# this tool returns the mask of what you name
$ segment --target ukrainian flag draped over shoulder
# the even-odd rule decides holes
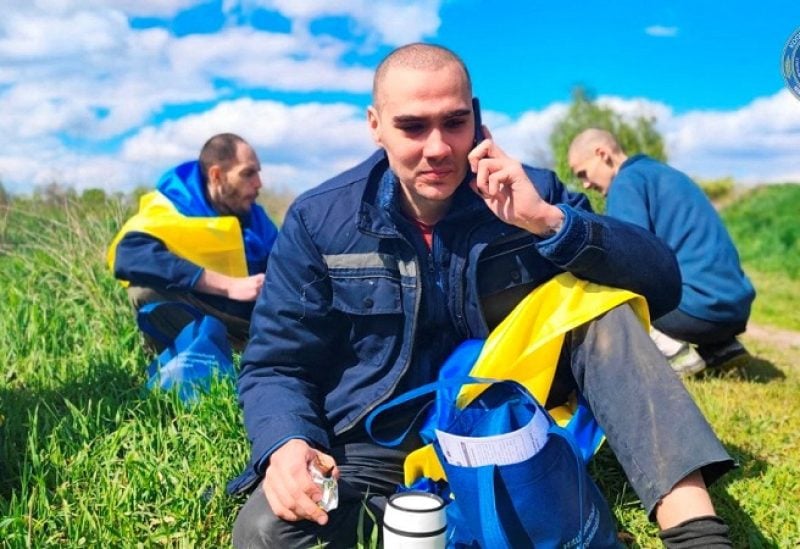
[[[440,377],[459,377],[467,374],[477,378],[510,379],[523,384],[540,403],[545,403],[552,385],[565,335],[573,329],[627,302],[645,327],[649,327],[649,312],[644,298],[630,291],[613,288],[578,279],[568,273],[563,273],[532,291],[492,332],[483,344],[464,347],[462,357],[447,362],[440,373]],[[602,443],[602,434],[585,402],[576,401],[548,410],[555,421],[572,432],[587,459]],[[437,480],[446,478],[432,446],[428,444],[408,455],[404,463],[405,482],[409,487],[421,478]],[[470,385],[463,388],[457,397],[457,406],[462,409],[483,390],[484,386]],[[424,425],[422,434],[424,440],[432,440],[434,425]]]
[[[249,265],[264,264],[277,236],[277,229],[261,207],[254,203],[244,230],[235,216],[219,216],[206,201],[200,176],[198,162],[192,161],[180,165],[163,176],[155,190],[142,196],[138,213],[125,223],[110,245],[107,254],[108,266],[113,270],[115,261],[117,244],[129,232],[142,232],[159,239],[175,254],[200,266],[229,276],[245,277],[252,273]]]

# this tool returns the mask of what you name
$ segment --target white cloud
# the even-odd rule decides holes
[[[85,55],[100,53],[115,49],[120,45],[120,37],[126,33],[128,26],[125,17],[117,12],[107,10],[74,12],[65,16],[46,13],[35,15],[17,12],[6,14],[0,21],[2,32],[0,42],[0,55],[7,62],[15,62],[46,59],[53,62]]]
[[[549,141],[549,136],[555,123],[563,116],[568,106],[564,103],[554,103],[540,111],[528,111],[524,113],[516,120],[490,112],[485,114],[484,122],[489,128],[495,141],[508,154],[525,162],[538,166],[549,167],[553,161]]]
[[[107,9],[81,11],[73,6],[60,16],[25,7],[0,18],[0,87],[0,118],[0,131],[25,137],[58,133],[74,138],[101,140],[121,135],[146,123],[166,106],[216,101],[229,95],[230,90],[217,84],[221,78],[248,88],[308,92],[326,90],[367,93],[371,85],[371,70],[359,66],[349,67],[340,61],[348,45],[330,37],[309,38],[288,34],[261,32],[250,28],[230,27],[212,35],[190,35],[178,38],[161,29],[138,30],[131,28],[120,12]]]
[[[733,111],[693,111],[665,120],[664,129],[671,161],[685,171],[698,176],[710,178],[731,175],[743,182],[749,183],[791,181],[800,182],[800,102],[785,89],[772,96],[759,98],[739,110]]]
[[[406,0],[240,0],[228,1],[227,5],[242,5],[246,7],[260,7],[278,11],[295,22],[299,26],[305,26],[311,21],[325,17],[340,16],[352,18],[358,30],[381,43],[394,46],[421,40],[434,35],[442,22],[438,14],[443,0],[420,0],[413,2]]]
[[[290,106],[277,102],[243,99],[235,101],[224,102],[205,112],[141,129],[125,141],[119,153],[91,155],[73,152],[55,140],[46,140],[46,147],[38,148],[44,141],[20,141],[0,154],[0,179],[6,187],[19,192],[27,192],[35,186],[56,181],[79,190],[95,187],[110,191],[129,190],[137,186],[152,186],[163,172],[176,164],[196,157],[206,139],[216,133],[229,131],[240,134],[254,146],[262,163],[262,176],[266,184],[299,192],[315,185],[364,159],[375,147],[369,135],[365,115],[360,108],[345,104],[329,104],[312,103]]]
[[[93,154],[80,153],[66,147],[54,139],[43,139],[33,142],[18,142],[6,147],[0,157],[0,181],[6,188],[15,192],[28,193],[34,189],[54,182],[80,190],[92,187],[106,189],[110,191],[131,189],[141,182],[142,166],[135,166],[121,160],[115,155]]]
[[[785,89],[772,96],[759,98],[739,109],[731,111],[691,111],[677,115],[668,105],[645,99],[627,99],[605,96],[597,98],[599,103],[610,107],[626,117],[651,116],[657,118],[656,127],[665,139],[670,164],[694,177],[708,179],[732,176],[740,183],[749,184],[788,181],[800,182],[800,163],[797,151],[800,151],[800,102]],[[565,104],[555,103],[540,111],[529,111],[514,119],[488,113],[486,118],[498,144],[511,155],[538,165],[547,164],[550,149],[548,139],[554,125],[567,109]]]
[[[639,117],[654,118],[658,120],[666,120],[672,116],[672,109],[668,106],[662,103],[643,98],[626,99],[610,96],[601,96],[596,100],[600,105],[611,108],[625,118],[632,119]]]
[[[78,11],[107,9],[121,12],[133,16],[170,17],[189,7],[197,4],[197,0],[6,0],[4,10],[18,12],[32,11],[48,13],[61,16]]]
[[[197,4],[197,0],[95,0],[88,2],[85,0],[74,0],[70,3],[87,7],[106,7],[124,12],[129,15],[136,16],[166,17],[173,16],[183,10]]]
[[[168,37],[161,31],[148,31],[125,36],[125,43],[111,52],[72,58],[61,67],[50,70],[49,61],[9,68],[11,82],[5,92],[0,91],[0,131],[21,137],[46,136],[59,132],[72,138],[99,140],[121,134],[143,123],[166,104],[183,103],[215,99],[216,93],[209,81],[176,69],[158,51],[159,47],[168,43]]]
[[[645,28],[645,34],[655,37],[673,37],[677,36],[679,30],[678,27],[671,26],[653,25]]]
[[[309,103],[295,106],[288,106],[278,102],[244,99],[223,103],[206,112],[144,129],[126,141],[120,156],[125,163],[153,165],[153,179],[162,171],[177,163],[196,156],[203,142],[213,134],[228,131],[240,134],[254,146],[262,163],[262,176],[266,183],[298,192],[308,188],[363,160],[374,148],[368,132],[364,113],[353,105]]]
[[[232,79],[244,85],[286,91],[300,91],[331,90],[353,92],[368,92],[371,86],[372,70],[362,67],[349,67],[338,61],[347,50],[343,43],[328,38],[314,39],[292,35],[262,32],[241,28],[231,28],[213,35],[192,35],[174,41],[168,54],[174,67],[179,67],[187,73],[203,75],[207,78],[225,78]]]

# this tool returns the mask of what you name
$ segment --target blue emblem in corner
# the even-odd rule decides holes
[[[783,76],[787,87],[796,98],[800,99],[800,27],[788,39],[784,48],[781,59],[781,67]]]

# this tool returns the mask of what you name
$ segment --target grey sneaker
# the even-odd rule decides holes
[[[667,358],[673,370],[681,377],[694,375],[699,373],[705,369],[707,364],[698,352],[689,344],[684,342],[678,352]]]
[[[735,369],[741,369],[746,363],[750,356],[747,349],[735,338],[727,342],[711,346],[698,346],[698,351],[706,363],[709,371],[720,374],[729,372]]]

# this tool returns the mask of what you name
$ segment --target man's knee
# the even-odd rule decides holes
[[[148,287],[131,285],[127,289],[128,298],[132,306],[137,310],[146,304],[164,301],[164,297],[163,293],[153,288]]]
[[[582,391],[588,374],[592,372],[605,376],[623,374],[633,368],[644,371],[669,369],[668,364],[653,342],[641,321],[628,304],[622,304],[575,329],[568,335],[569,349],[568,354],[572,373]]]
[[[148,316],[149,324],[167,340],[173,340],[183,328],[195,318],[181,307],[161,306],[152,310]],[[149,287],[137,286],[129,286],[127,290],[129,300],[136,314],[144,305],[155,303],[181,301],[176,295]],[[160,338],[154,338],[146,333],[143,333],[145,345],[148,350],[159,353],[165,349],[166,345]]]
[[[279,547],[278,542],[280,537],[278,533],[284,522],[273,514],[259,486],[250,497],[240,511],[234,524],[233,533],[233,545],[238,549],[243,549],[267,547]]]
[[[326,537],[325,528],[308,521],[289,522],[279,518],[272,511],[262,489],[259,485],[251,495],[240,511],[234,524],[232,539],[233,546],[238,549],[274,548],[293,547],[303,548],[315,546]],[[340,547],[337,543],[333,543],[329,546]],[[330,524],[334,529],[336,524]]]
[[[573,348],[582,348],[592,354],[605,356],[610,354],[629,353],[633,349],[645,348],[649,352],[654,346],[644,325],[627,303],[623,303],[578,327],[571,332],[569,341]]]

